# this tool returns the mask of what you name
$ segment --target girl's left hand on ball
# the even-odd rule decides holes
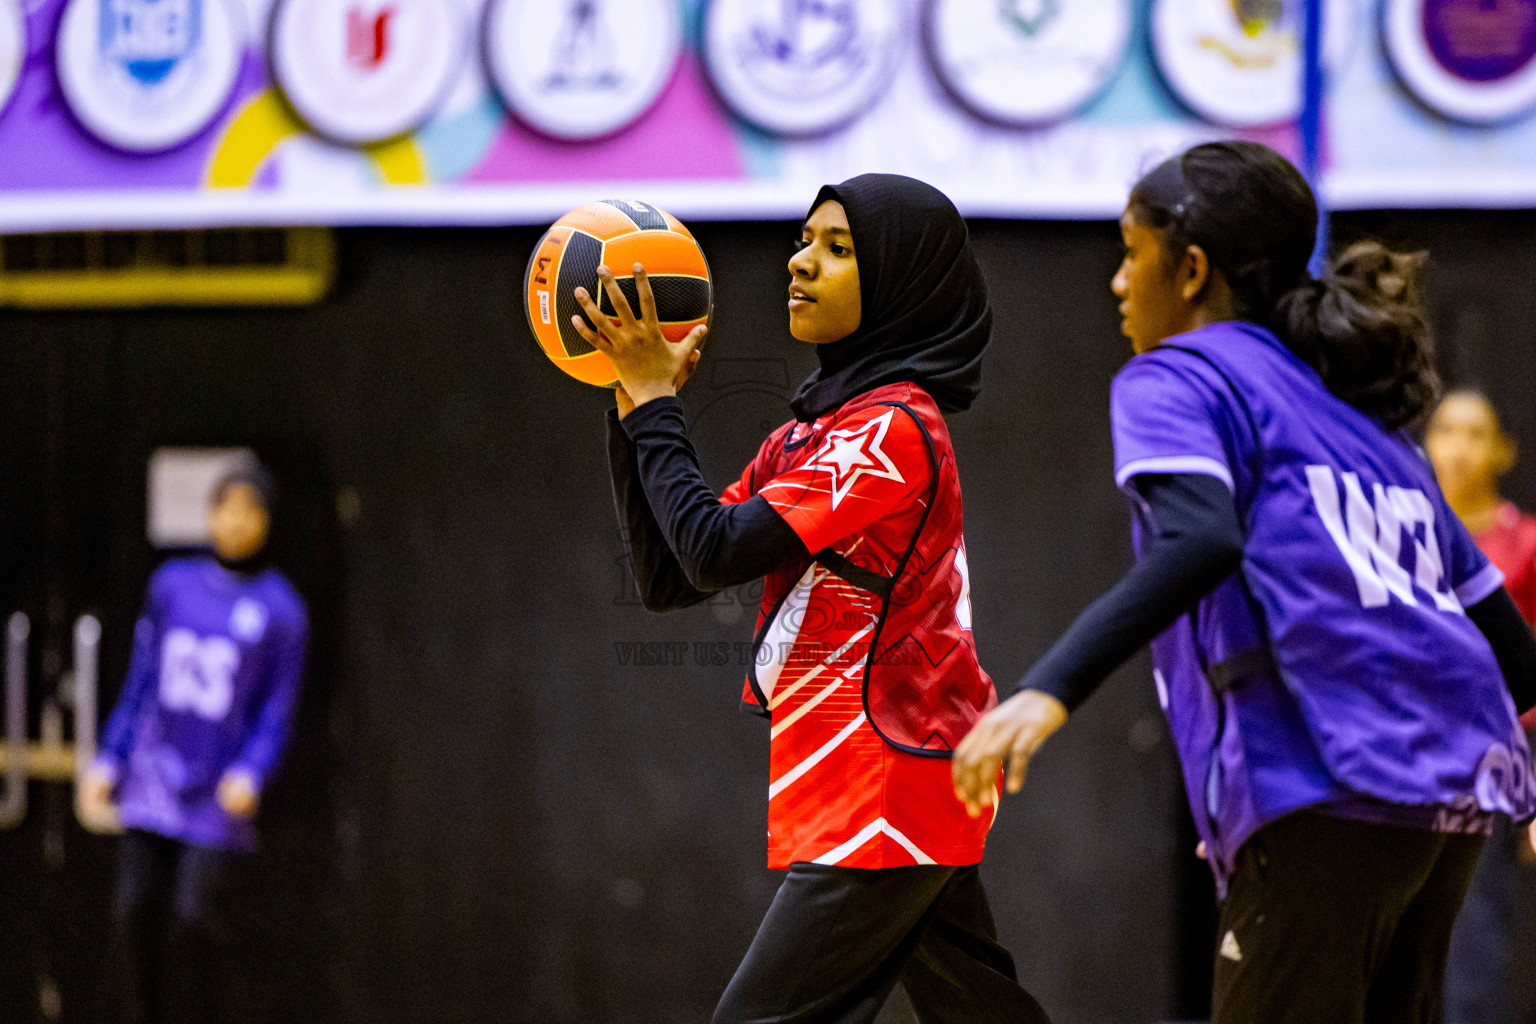
[[[606,266],[598,268],[599,279],[614,311],[611,316],[602,314],[585,288],[577,288],[573,294],[588,319],[573,317],[573,324],[582,338],[613,360],[624,392],[636,407],[655,398],[674,395],[697,363],[697,351],[708,329],[703,324],[695,328],[680,342],[670,343],[660,330],[653,293],[643,267],[636,263],[633,272],[641,315],[637,318],[610,270]],[[628,413],[621,400],[620,415]]]

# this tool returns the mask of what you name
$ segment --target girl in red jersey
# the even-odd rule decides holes
[[[1514,441],[1504,432],[1498,415],[1489,399],[1479,391],[1462,389],[1450,392],[1437,407],[1426,432],[1425,447],[1450,506],[1491,561],[1505,574],[1505,586],[1526,620],[1536,626],[1536,518],[1523,512],[1500,495],[1499,480],[1514,467],[1517,451]],[[1536,722],[1529,716],[1525,721],[1529,728]]]
[[[643,268],[636,266],[638,316],[605,267],[598,272],[617,315],[605,318],[582,289],[577,329],[614,360],[622,384],[608,430],[617,511],[629,530],[634,570],[647,608],[688,607],[726,588],[765,577],[754,661],[743,698],[770,721],[769,866],[789,873],[714,1015],[715,1022],[871,1022],[898,980],[924,1022],[1045,1022],[1045,1013],[1017,983],[1011,956],[999,945],[977,869],[991,819],[971,820],[951,795],[948,758],[953,747],[997,696],[974,651],[957,471],[943,413],[968,409],[979,390],[981,357],[991,335],[990,305],[964,222],[946,196],[918,181],[893,175],[867,175],[821,190],[805,222],[800,250],[790,262],[790,328],[796,338],[816,345],[820,367],[790,402],[796,417],[773,433],[738,481],[717,497],[703,481],[675,394],[696,363],[703,327],[676,345],[662,338]]]

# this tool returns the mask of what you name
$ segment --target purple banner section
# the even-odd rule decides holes
[[[822,184],[872,170],[909,174],[943,188],[969,217],[1116,218],[1138,173],[1168,155],[1211,138],[1252,137],[1299,157],[1295,123],[1240,129],[1203,120],[1173,87],[1150,37],[1154,0],[1091,0],[1107,9],[1121,3],[1132,33],[1095,93],[1058,119],[1025,125],[992,121],[958,99],[941,71],[977,52],[1068,56],[1101,53],[1101,25],[1056,15],[1025,26],[974,0],[921,0],[969,12],[942,38],[917,27],[860,37],[868,59],[889,62],[891,79],[847,120],[813,134],[779,136],[760,128],[762,102],[801,103],[744,71],[727,81],[749,35],[805,47],[791,57],[812,69],[826,56],[801,18],[826,19],[831,8],[873,18],[884,6],[918,0],[840,0],[834,5],[782,5],[755,0],[678,0],[681,17],[638,106],[611,125],[581,136],[596,101],[579,90],[553,91],[544,69],[564,61],[562,19],[604,18],[634,34],[633,13],[660,0],[312,0],[320,28],[375,12],[368,61],[386,71],[390,54],[408,73],[366,79],[345,31],[315,34],[327,43],[310,54],[329,114],[346,118],[413,85],[406,36],[388,37],[380,10],[395,10],[403,27],[410,5],[454,3],[465,11],[462,50],[425,123],[403,136],[346,146],[305,124],[274,82],[268,51],[272,0],[0,0],[27,11],[25,55],[0,38],[0,66],[21,71],[0,118],[0,232],[287,224],[539,224],[603,196],[634,196],[688,219],[797,218]],[[1328,71],[1319,145],[1319,188],[1329,207],[1413,205],[1529,205],[1536,199],[1536,0],[1327,0],[1346,40]],[[1254,30],[1227,0],[1174,0],[1206,13],[1187,31],[1173,32],[1163,58],[1200,70],[1214,51],[1225,56],[1204,73],[1263,97],[1270,66],[1246,56],[1294,52],[1294,26],[1283,19]],[[134,63],[189,57],[166,74],[211,81],[204,106],[147,86],[144,105],[114,85]],[[505,4],[543,26],[551,38],[505,44],[505,61],[490,58],[487,4]],[[1003,103],[1030,83],[1008,75],[967,79],[967,86]],[[170,16],[172,9],[210,15],[203,28],[222,22],[221,48]],[[707,10],[735,11],[711,48]],[[94,39],[89,22],[110,13],[100,35]],[[212,52],[218,74],[194,62]],[[61,86],[59,53],[69,54]]]
[[[1424,0],[1424,36],[1432,53],[1445,70],[1467,81],[1497,81],[1519,71],[1536,56],[1536,0]]]
[[[512,121],[505,125],[482,160],[462,181],[480,183],[517,182],[555,182],[590,176],[595,165],[614,178],[639,181],[672,180],[741,179],[747,175],[733,124],[709,94],[707,85],[694,60],[685,60],[655,108],[634,127],[610,139],[578,146],[547,139]]]
[[[29,15],[27,28],[28,52],[16,90],[0,121],[0,153],[21,157],[0,160],[0,190],[199,188],[226,112],[191,140],[176,149],[149,157],[118,152],[87,133],[73,117],[61,92],[54,66],[53,43],[65,0],[45,0]],[[265,73],[259,56],[247,53],[233,100],[236,105],[265,86]]]
[[[1536,57],[1536,0],[1425,0],[1423,28],[1431,52],[1442,67],[1455,76],[1470,82],[1494,82],[1519,72]]]

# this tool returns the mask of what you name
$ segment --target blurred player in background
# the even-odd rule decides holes
[[[1424,444],[1449,504],[1486,555],[1505,574],[1506,587],[1527,622],[1536,622],[1536,518],[1525,514],[1500,496],[1499,480],[1515,466],[1516,444],[1504,431],[1495,408],[1483,393],[1460,389],[1445,397],[1430,421]],[[1445,988],[1445,1024],[1480,1024],[1512,1019],[1513,954],[1518,917],[1519,863],[1523,852],[1529,861],[1534,834],[1513,827],[1509,817],[1500,815],[1470,886],[1453,934]],[[1528,731],[1534,725],[1530,712],[1522,720]]]
[[[944,414],[967,410],[980,390],[982,357],[993,329],[989,297],[962,218],[947,197],[920,181],[893,175],[865,175],[822,190],[804,221],[799,252],[789,261],[790,334],[816,346],[820,368],[792,398],[793,419],[772,433],[739,480],[718,497],[703,480],[675,391],[695,366],[702,327],[676,345],[662,337],[644,272],[637,266],[638,316],[605,267],[599,272],[618,319],[602,316],[583,289],[576,292],[591,324],[573,321],[590,343],[612,357],[622,384],[609,425],[611,474],[641,593],[651,611],[687,607],[730,587],[765,578],[754,659],[742,699],[770,721],[768,866],[789,872],[713,1016],[717,1024],[869,1024],[899,980],[922,1021],[978,1024],[1045,1024],[1045,1013],[1017,981],[1012,956],[999,944],[978,869],[991,819],[971,820],[950,793],[948,759],[954,744],[997,698],[974,650],[958,476]]]
[[[286,744],[300,687],[308,630],[305,606],[285,577],[265,561],[273,489],[271,477],[254,459],[241,459],[213,490],[209,520],[213,555],[167,561],[153,576],[135,633],[133,653],[123,691],[103,734],[100,756],[87,774],[82,799],[100,814],[115,798],[125,827],[113,906],[126,964],[132,1024],[158,1024],[172,1017],[213,1023],[221,1018],[217,987],[223,931],[219,896],[235,857],[256,849],[255,817],[263,790]]]
[[[1430,1024],[1438,1018],[1450,933],[1496,811],[1528,817],[1536,807],[1529,748],[1515,712],[1536,706],[1536,641],[1490,562],[1446,504],[1429,464],[1405,430],[1430,411],[1437,391],[1428,326],[1414,281],[1420,260],[1365,241],[1342,252],[1319,280],[1307,273],[1319,223],[1316,200],[1303,176],[1279,154],[1253,142],[1203,144],[1161,164],[1135,186],[1121,222],[1126,254],[1112,284],[1135,355],[1115,378],[1110,405],[1117,480],[1133,506],[1139,562],[1084,613],[1023,679],[1019,692],[980,721],[955,752],[956,790],[976,814],[996,800],[995,771],[1006,758],[1010,791],[1021,786],[1029,757],[1129,654],[1151,641],[1157,689],[1181,757],[1189,805],[1222,895],[1214,970],[1212,1024]]]

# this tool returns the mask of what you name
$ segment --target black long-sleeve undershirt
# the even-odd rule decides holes
[[[622,427],[615,410],[608,410],[607,423],[610,470],[615,506],[620,522],[624,525],[631,563],[643,606],[649,611],[662,612],[691,606],[712,597],[713,593],[693,587],[682,570],[650,508],[642,486],[636,450]]]
[[[1486,599],[1466,609],[1469,617],[1488,641],[1494,652],[1517,710],[1522,714],[1536,706],[1536,636],[1507,591],[1502,586]]]
[[[634,568],[644,607],[657,612],[693,605],[727,588],[759,578],[783,563],[810,557],[801,539],[763,497],[725,506],[703,478],[696,453],[688,439],[680,401],[661,397],[638,407],[621,421],[613,410],[608,417],[610,468],[617,512],[627,528]]]
[[[1202,474],[1147,475],[1137,479],[1138,491],[1149,507],[1153,533],[1140,560],[1112,589],[1089,606],[1021,681],[1020,688],[1041,690],[1057,697],[1070,711],[1079,707],[1116,668],[1185,613],[1241,565],[1244,538],[1230,491],[1220,480]],[[1536,637],[1507,592],[1502,588],[1466,611],[1492,647],[1518,711],[1523,712],[1536,705]]]

